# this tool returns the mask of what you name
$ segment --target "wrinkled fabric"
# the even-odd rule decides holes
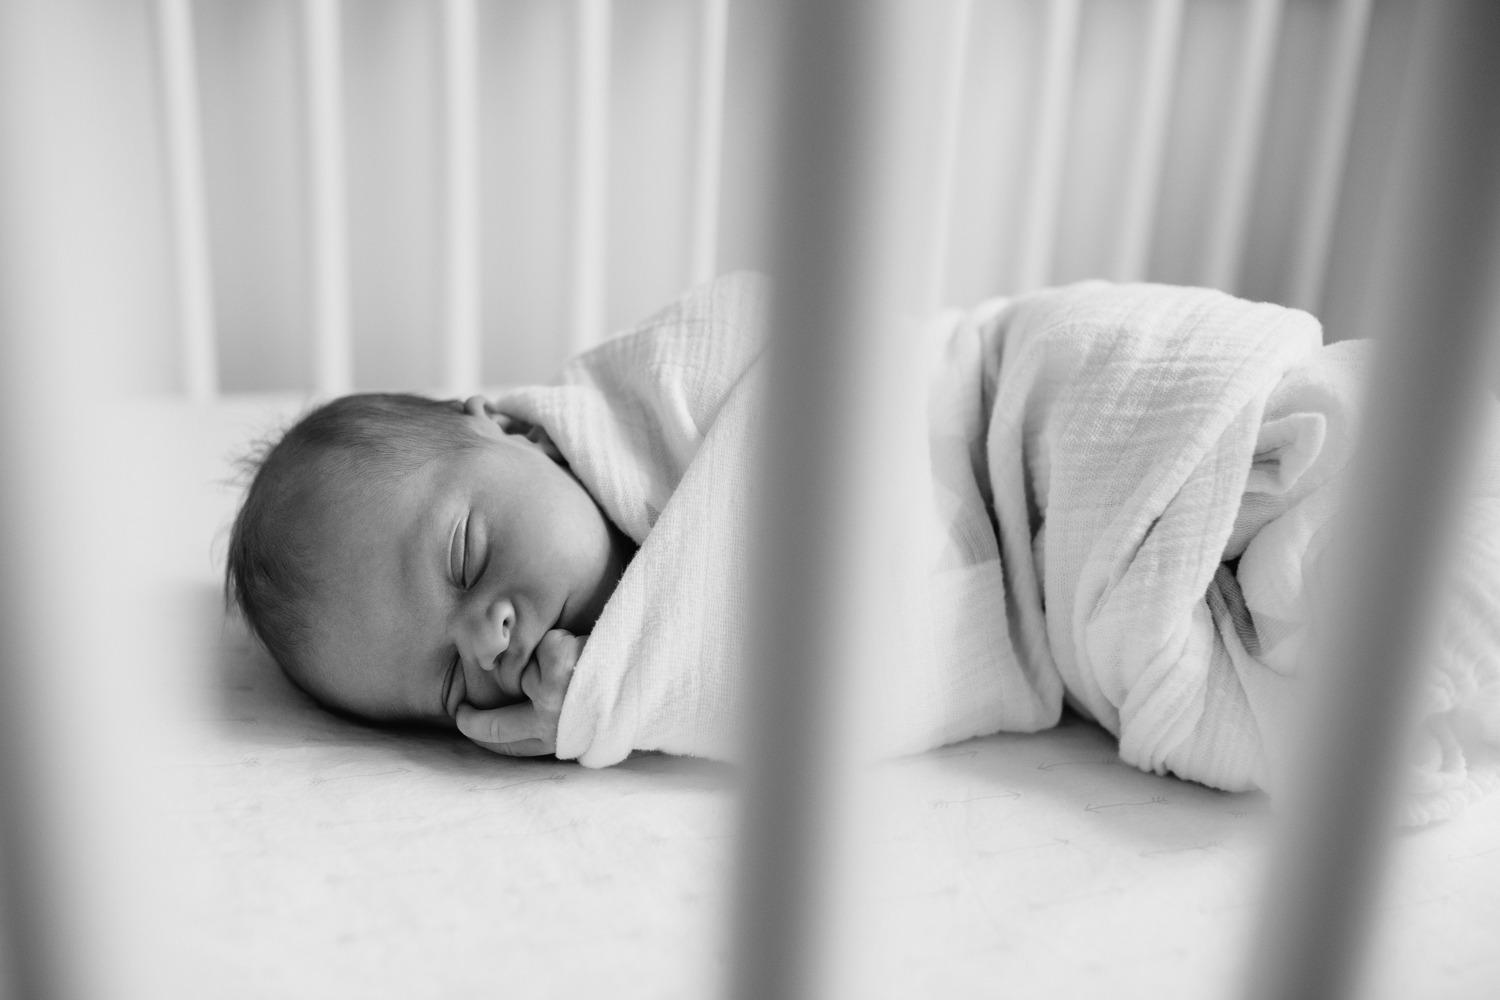
[[[748,575],[757,492],[755,431],[762,368],[764,283],[753,276],[733,275],[696,290],[654,317],[569,362],[554,386],[513,389],[494,401],[499,411],[544,428],[605,513],[640,546],[580,656],[560,718],[557,753],[590,766],[607,766],[640,749],[729,759],[737,748],[736,707],[743,691],[742,650],[755,627]],[[982,478],[983,417],[977,351],[971,343],[949,358],[946,337],[934,342],[933,392],[918,368],[907,405],[917,432],[887,443],[899,482],[910,489],[904,537],[884,537],[890,571],[901,577],[902,609],[882,639],[899,671],[878,697],[877,753],[914,752],[997,730],[1034,731],[1055,725],[1061,711],[1061,684],[1043,661],[1018,661],[1010,640],[998,546],[986,504],[988,485]],[[922,427],[928,396],[936,401],[931,435]]]
[[[899,683],[878,682],[880,752],[910,753],[997,730],[1034,731],[1056,723],[1065,700],[1116,735],[1124,761],[1233,791],[1274,785],[1267,756],[1298,696],[1294,670],[1309,618],[1307,584],[1341,500],[1369,351],[1363,343],[1322,347],[1320,326],[1308,314],[1208,290],[1092,282],[945,313],[925,325],[926,370],[915,367],[900,400],[917,432],[885,443],[904,494],[903,534],[880,540],[901,582],[903,611],[884,640],[902,653]],[[568,362],[555,386],[514,389],[496,400],[499,410],[543,428],[608,516],[640,546],[582,654],[559,721],[558,755],[605,767],[637,749],[732,758],[752,620],[749,591],[765,292],[759,279],[734,275],[694,291],[655,317]],[[1496,779],[1494,747],[1500,743],[1500,472],[1485,479],[1473,503],[1424,696],[1424,747],[1412,767],[1408,822],[1442,818]]]
[[[1091,283],[1022,297],[1002,306],[975,333],[985,344],[994,400],[988,440],[990,469],[1010,588],[1046,626],[1046,648],[1072,702],[1119,737],[1121,758],[1143,769],[1174,774],[1227,790],[1275,787],[1281,779],[1269,766],[1302,689],[1294,672],[1312,615],[1312,582],[1345,490],[1372,346],[1364,341],[1322,347],[1319,325],[1305,313],[1236,299],[1211,290]],[[1424,665],[1422,747],[1409,759],[1403,817],[1410,824],[1442,818],[1496,783],[1495,749],[1500,748],[1500,499],[1494,447],[1489,448],[1461,530],[1460,555],[1441,596],[1440,641]]]

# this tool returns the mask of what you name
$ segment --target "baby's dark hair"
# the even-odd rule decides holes
[[[318,513],[342,497],[376,502],[393,492],[403,478],[435,458],[482,446],[485,439],[467,422],[463,405],[459,400],[437,400],[412,394],[364,393],[337,398],[307,413],[276,440],[268,441],[243,462],[251,479],[230,533],[226,572],[226,602],[239,608],[252,632],[291,679],[305,687],[303,663],[312,629],[312,602],[318,583],[316,569]]]

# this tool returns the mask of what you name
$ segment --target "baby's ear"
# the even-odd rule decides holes
[[[555,462],[566,467],[568,463],[544,428],[500,411],[481,396],[472,396],[463,404],[465,412],[472,416],[489,421],[507,435],[521,436]]]
[[[518,433],[524,431],[528,424],[498,410],[484,397],[475,395],[470,397],[461,404],[462,410],[468,415],[488,422],[496,426],[505,433]]]

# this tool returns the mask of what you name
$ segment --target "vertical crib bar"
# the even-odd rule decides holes
[[[49,592],[37,583],[57,561],[44,529],[70,495],[57,487],[57,469],[69,443],[68,407],[59,408],[63,421],[36,418],[52,409],[43,386],[58,377],[77,393],[79,376],[93,368],[89,351],[65,367],[58,356],[84,339],[92,296],[91,267],[111,244],[96,218],[88,228],[78,225],[101,179],[108,175],[78,153],[99,151],[99,143],[80,145],[68,127],[76,120],[96,128],[104,123],[90,117],[90,70],[96,54],[79,35],[70,5],[53,0],[23,0],[0,5],[0,225],[0,458],[7,472],[0,480],[0,908],[0,996],[49,999],[82,992],[88,978],[80,973],[78,901],[68,891],[69,855],[63,797],[71,788],[65,760],[47,752],[49,691],[38,650],[47,637]],[[65,545],[74,533],[58,522],[57,541]]]
[[[1148,44],[1122,216],[1116,244],[1113,277],[1118,281],[1140,281],[1146,279],[1157,206],[1162,180],[1161,175],[1174,95],[1183,13],[1183,0],[1152,0]]]
[[[1321,305],[1323,286],[1355,106],[1371,8],[1371,0],[1340,0],[1336,13],[1335,34],[1318,124],[1317,144],[1310,168],[1292,271],[1292,287],[1289,305],[1316,313]]]
[[[347,200],[342,111],[342,73],[340,0],[302,0],[309,200],[314,390],[321,396],[334,396],[349,392],[354,381],[348,295]]]
[[[1042,82],[1039,97],[1033,151],[1028,174],[1027,198],[1022,231],[1021,251],[1015,291],[1022,292],[1046,285],[1050,277],[1068,131],[1080,11],[1080,0],[1049,0]]]
[[[770,309],[756,564],[756,628],[749,652],[746,756],[742,797],[729,995],[737,1000],[809,1000],[825,996],[846,969],[837,956],[838,860],[844,856],[849,740],[853,632],[861,608],[847,599],[860,591],[855,561],[863,550],[854,532],[878,514],[879,490],[861,487],[871,449],[859,446],[892,396],[881,392],[898,338],[872,302],[883,291],[875,263],[881,239],[871,219],[885,204],[876,192],[878,116],[883,109],[878,62],[887,4],[867,0],[780,4],[772,242],[773,300]]]
[[[1234,293],[1238,286],[1243,252],[1263,134],[1263,127],[1277,51],[1277,43],[1284,0],[1248,0],[1247,22],[1234,108],[1223,153],[1201,284]]]
[[[463,397],[477,389],[482,378],[478,135],[478,46],[476,0],[442,0],[441,17],[443,74],[444,166],[444,232],[445,266],[443,300],[444,340],[444,382],[447,392]]]
[[[692,232],[690,255],[690,283],[697,285],[711,280],[716,274],[722,146],[722,138],[728,26],[728,0],[703,0],[700,13],[699,62],[693,189]]]
[[[184,387],[189,398],[199,402],[211,399],[218,393],[217,359],[209,234],[205,190],[192,8],[190,0],[157,0],[156,8],[162,88],[179,334],[182,348]]]
[[[952,219],[962,118],[967,56],[972,19],[972,0],[950,0],[948,35],[944,61],[944,81],[934,180],[934,194],[926,286],[926,304],[929,310],[940,310],[947,302],[946,289],[949,247],[952,237]]]
[[[608,164],[610,119],[611,31],[612,11],[611,0],[578,0],[575,159],[571,347],[576,351],[590,347],[602,337],[605,322],[607,221],[608,217]]]
[[[1500,315],[1500,138],[1494,111],[1500,107],[1500,7],[1489,0],[1435,0],[1421,8],[1407,98],[1400,115],[1395,171],[1381,231],[1375,299],[1367,313],[1382,348],[1367,396],[1371,406],[1355,466],[1356,484],[1339,549],[1345,587],[1332,595],[1331,622],[1308,662],[1313,687],[1284,821],[1271,858],[1266,899],[1249,965],[1249,1000],[1338,1000],[1358,991],[1357,969],[1387,846],[1391,806],[1411,724],[1408,708],[1430,632],[1449,527],[1459,516],[1463,461],[1476,434],[1474,404],[1487,394]]]
[[[136,88],[160,69],[159,54],[136,47],[134,31],[156,32],[154,4],[123,5],[92,0],[8,0],[0,4],[0,791],[0,995],[21,1000],[163,996],[162,889],[173,882],[158,828],[160,755],[152,740],[169,714],[161,635],[142,624],[157,592],[160,519],[141,505],[154,442],[122,431],[116,422],[131,399],[134,348],[150,341],[161,321],[151,304],[153,293],[170,291],[148,249],[165,223],[155,202],[162,179],[134,169],[157,139],[145,130],[159,96]],[[70,663],[113,663],[81,685],[75,670],[59,667],[62,646]]]

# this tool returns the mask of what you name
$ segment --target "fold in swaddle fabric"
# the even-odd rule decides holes
[[[1020,298],[1001,308],[978,333],[987,343],[995,386],[988,446],[1008,581],[1045,618],[1049,652],[1073,702],[1119,737],[1121,758],[1146,770],[1169,772],[1227,790],[1275,787],[1266,749],[1278,743],[1300,689],[1294,673],[1309,617],[1310,584],[1345,487],[1371,345],[1361,342],[1321,347],[1318,323],[1305,313],[1240,300],[1209,290],[1091,283]],[[1442,596],[1441,641],[1425,663],[1423,753],[1411,765],[1403,818],[1411,824],[1437,820],[1494,783],[1500,736],[1500,509],[1494,448],[1487,448],[1480,486],[1464,523],[1460,558]]]
[[[607,767],[637,749],[723,758],[733,756],[744,665],[740,655],[753,628],[768,627],[752,621],[749,567],[757,490],[756,412],[760,404],[763,281],[734,274],[695,290],[664,311],[567,363],[555,386],[512,389],[494,401],[498,410],[544,428],[607,515],[640,546],[581,654],[560,718],[557,755]],[[886,561],[902,584],[902,614],[892,617],[885,642],[898,674],[879,680],[880,753],[913,752],[1001,729],[1033,731],[1056,724],[1062,688],[1049,668],[1025,668],[1010,651],[998,549],[973,460],[983,433],[977,349],[965,363],[935,368],[947,404],[930,450],[922,410],[928,395],[919,371],[909,397],[891,402],[910,411],[913,434],[887,443],[911,512],[906,537],[882,539],[892,556]]]
[[[1087,283],[941,315],[927,326],[930,364],[892,404],[910,414],[916,433],[888,444],[905,506],[907,535],[881,539],[901,580],[902,611],[888,638],[900,673],[875,677],[883,752],[912,752],[992,731],[1032,731],[1055,724],[1065,698],[1118,736],[1123,760],[1234,791],[1272,784],[1266,751],[1298,694],[1293,668],[1308,618],[1306,582],[1337,504],[1356,427],[1366,346],[1322,347],[1318,324],[1307,314],[1198,289]],[[544,427],[605,512],[641,546],[584,651],[562,711],[557,754],[604,767],[638,749],[732,757],[744,642],[752,627],[746,571],[752,538],[763,288],[757,279],[734,275],[697,290],[654,318],[569,362],[555,386],[514,389],[496,401],[502,411]],[[1476,499],[1426,687],[1426,753],[1414,766],[1407,819],[1417,823],[1445,816],[1492,779],[1500,716],[1500,474],[1489,475]]]

